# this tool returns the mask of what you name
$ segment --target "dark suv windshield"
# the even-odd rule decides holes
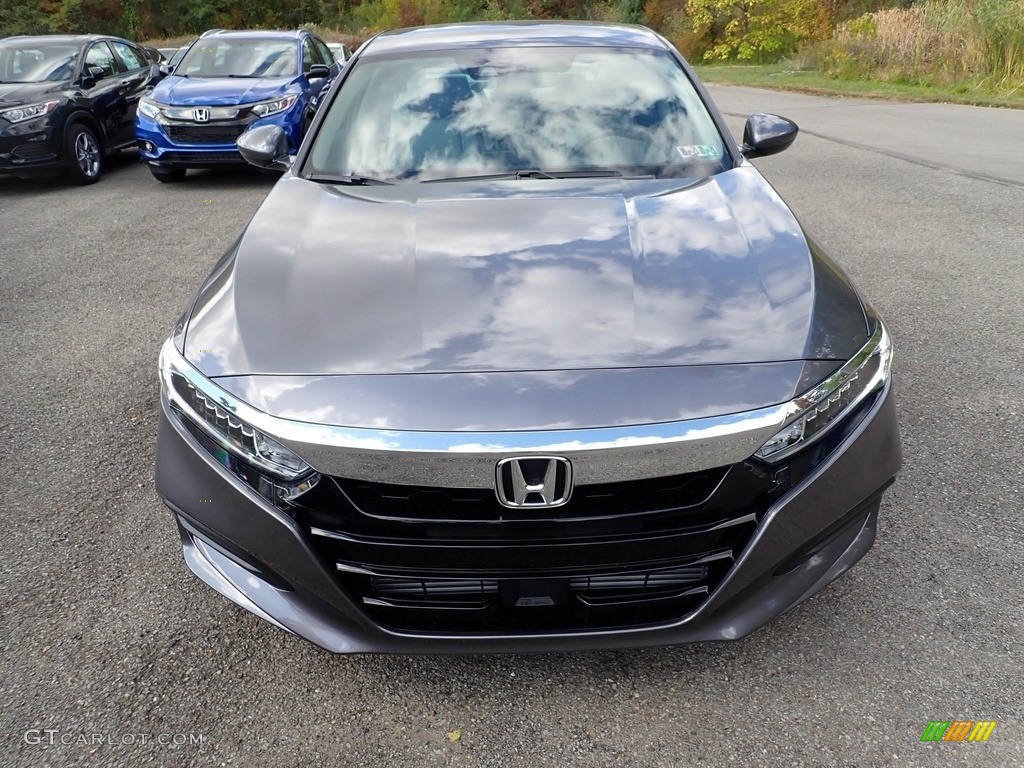
[[[392,180],[424,180],[530,170],[545,174],[582,173],[596,169],[670,176],[706,174],[721,166],[725,151],[720,134],[681,66],[670,54],[637,49],[537,48],[470,50],[360,60],[347,78],[315,138],[306,170],[314,175],[335,176],[357,175]]]
[[[191,47],[175,70],[174,74],[202,78],[231,77],[276,77],[293,76],[297,74],[297,49],[295,40],[283,40],[252,38],[221,38],[212,37],[199,40]]]
[[[76,61],[79,51],[78,47],[73,45],[48,43],[34,44],[23,41],[5,43],[0,42],[0,82],[19,83],[68,80],[73,76]]]

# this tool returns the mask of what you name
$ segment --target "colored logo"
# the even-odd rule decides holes
[[[997,725],[997,721],[930,721],[920,739],[923,742],[946,741],[973,741],[980,742],[987,741]]]

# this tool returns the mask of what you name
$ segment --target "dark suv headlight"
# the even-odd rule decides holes
[[[33,119],[47,114],[52,111],[60,104],[59,100],[45,102],[12,108],[0,112],[1,117],[12,123],[17,123]]]
[[[320,477],[310,466],[287,447],[240,418],[231,404],[235,400],[204,376],[181,355],[169,338],[161,350],[159,364],[163,394],[183,424],[218,461],[223,466],[275,504],[279,505],[293,500],[316,485]]]
[[[838,424],[874,391],[881,387],[890,376],[892,359],[891,341],[880,320],[871,338],[846,364],[819,384],[790,402],[785,426],[759,448],[754,454],[756,458],[772,463],[778,462],[816,442]]]

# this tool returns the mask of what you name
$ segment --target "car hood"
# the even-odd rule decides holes
[[[48,97],[69,89],[69,81],[59,81],[57,82],[29,83],[0,83],[0,106],[6,108],[34,102],[44,100]]]
[[[207,376],[438,375],[615,370],[848,359],[867,339],[867,324],[861,303],[844,274],[808,240],[787,206],[752,166],[746,165],[700,181],[535,180],[348,187],[315,183],[289,175],[277,184],[236,243],[221,260],[197,296],[182,344],[185,356]]]
[[[173,106],[232,106],[251,103],[270,98],[283,93],[294,77],[242,78],[198,78],[171,76],[160,83],[154,90],[152,98],[161,103]]]

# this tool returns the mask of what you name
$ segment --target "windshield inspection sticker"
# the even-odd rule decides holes
[[[718,159],[719,154],[715,147],[708,145],[685,145],[676,147],[677,152],[686,160],[703,159]]]

